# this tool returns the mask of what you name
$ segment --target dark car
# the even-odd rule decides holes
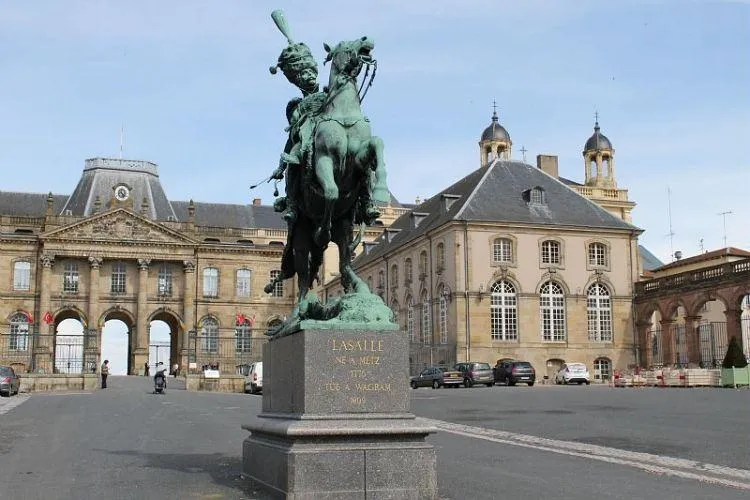
[[[0,395],[7,396],[11,396],[18,393],[20,389],[20,380],[11,366],[0,366]]]
[[[490,387],[494,385],[494,378],[492,369],[488,363],[480,362],[461,362],[454,365],[454,369],[460,371],[463,375],[464,386],[468,388],[476,384],[484,384]]]
[[[419,375],[411,377],[410,386],[414,389],[421,387],[432,387],[435,389],[445,386],[459,386],[463,381],[462,372],[446,370],[440,367],[427,367],[421,371]]]
[[[503,383],[509,386],[513,386],[519,383],[527,383],[530,387],[534,385],[536,376],[534,367],[527,361],[511,360],[502,360],[493,368],[495,383]]]

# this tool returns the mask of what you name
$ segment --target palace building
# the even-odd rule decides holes
[[[633,309],[634,284],[646,268],[662,265],[657,261],[640,263],[638,237],[643,231],[631,224],[631,210],[636,204],[628,200],[627,191],[616,186],[613,148],[596,123],[593,135],[585,143],[583,151],[585,179],[583,184],[559,177],[557,156],[539,154],[536,167],[513,159],[510,135],[493,113],[491,124],[480,135],[478,168],[398,218],[354,261],[357,271],[393,310],[394,316],[411,340],[411,372],[416,372],[426,365],[447,365],[466,360],[494,363],[501,358],[527,359],[537,368],[538,378],[553,374],[563,362],[585,362],[596,378],[607,378],[614,369],[623,369],[635,363],[635,343]],[[323,294],[336,296],[342,293],[338,280],[327,283]]]

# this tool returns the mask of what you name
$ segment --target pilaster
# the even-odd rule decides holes
[[[726,319],[727,343],[733,337],[737,337],[738,341],[742,342],[741,319],[741,315],[742,311],[739,309],[728,309],[724,311]]]
[[[149,332],[148,323],[147,298],[148,286],[148,272],[151,259],[141,258],[137,260],[140,270],[139,274],[137,304],[137,318],[135,351],[134,366],[138,371],[148,359]]]
[[[685,318],[685,332],[688,357],[688,367],[691,368],[698,367],[700,360],[699,331],[701,316],[689,316]]]
[[[34,366],[37,372],[42,373],[52,373],[52,341],[53,327],[45,321],[45,317],[51,306],[50,293],[53,279],[52,276],[52,268],[54,264],[54,255],[45,253],[40,257],[41,265],[41,270],[39,312],[37,319],[39,326],[37,340],[34,347]]]
[[[195,267],[195,262],[186,259],[183,263],[184,274],[183,307],[182,316],[184,321],[183,338],[181,343],[182,347],[183,355],[186,354],[189,343],[188,335],[190,331],[196,328],[194,319],[195,291],[196,284]]]

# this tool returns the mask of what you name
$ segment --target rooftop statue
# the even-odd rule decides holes
[[[324,43],[326,55],[324,62],[331,65],[328,85],[321,91],[317,82],[318,65],[307,45],[294,42],[282,11],[276,9],[271,17],[288,42],[270,71],[273,75],[280,69],[289,81],[301,91],[302,96],[293,98],[286,107],[288,137],[278,167],[271,175],[271,179],[285,179],[285,197],[278,197],[274,205],[289,225],[287,243],[283,253],[280,274],[264,288],[270,294],[277,282],[297,276],[299,292],[295,309],[282,326],[270,335],[285,335],[298,330],[304,320],[314,321],[317,327],[339,328],[348,325],[391,328],[392,313],[379,296],[372,294],[367,285],[352,269],[353,251],[361,241],[365,226],[373,223],[380,214],[376,204],[387,204],[390,200],[383,157],[383,141],[372,134],[369,121],[362,113],[361,104],[375,77],[377,63],[372,54],[374,42],[365,36],[355,40],[339,42],[334,48]],[[323,260],[323,253],[331,241],[338,246],[340,279],[346,296],[322,304],[311,289]],[[354,225],[359,225],[358,236],[354,236]],[[360,84],[358,79],[364,68],[364,75]]]

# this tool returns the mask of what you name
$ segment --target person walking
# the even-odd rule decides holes
[[[101,367],[101,388],[103,389],[107,388],[107,379],[109,372],[109,361],[105,359]]]
[[[173,367],[173,375],[176,379],[179,374],[179,364],[177,363],[175,363]]]
[[[147,378],[149,375],[149,371],[150,371],[148,362],[145,362],[144,365],[144,369],[145,369],[144,373]]]

